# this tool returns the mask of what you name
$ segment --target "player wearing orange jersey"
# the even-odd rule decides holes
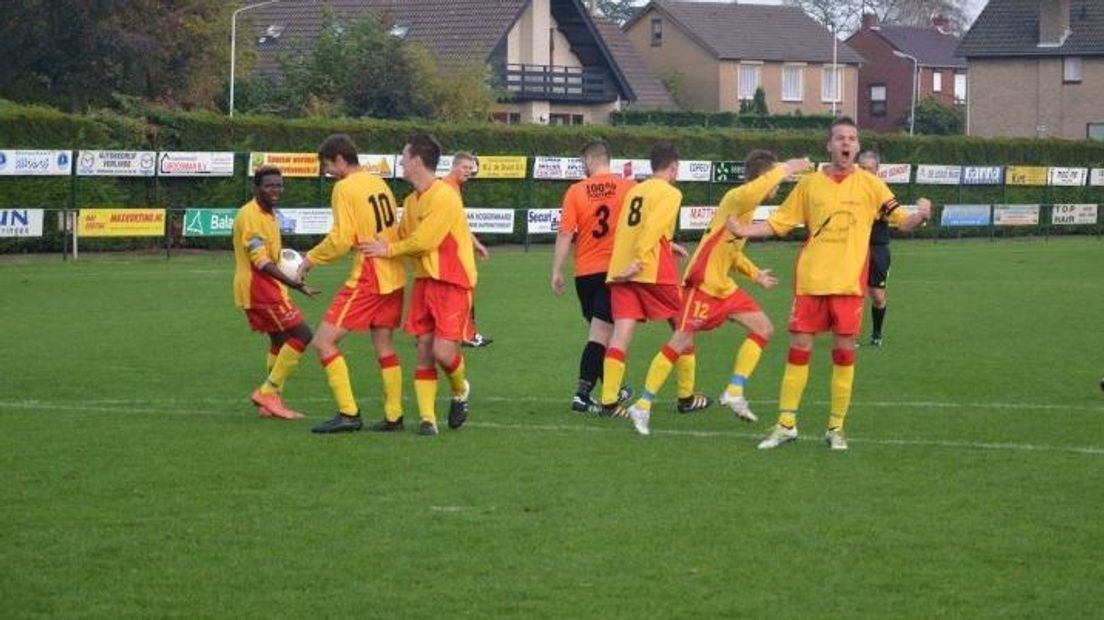
[[[438,365],[447,373],[452,393],[448,422],[450,428],[458,429],[467,419],[471,391],[460,346],[471,311],[471,294],[477,279],[472,238],[459,194],[433,176],[441,153],[440,146],[433,136],[420,133],[409,140],[402,152],[403,177],[414,186],[414,192],[405,197],[398,241],[382,239],[360,245],[363,253],[370,257],[411,256],[415,262],[415,277],[410,310],[404,329],[417,338],[417,355],[415,389],[421,419],[419,434],[437,435],[435,407]]]
[[[609,289],[606,282],[614,236],[613,231],[619,216],[624,195],[634,182],[609,172],[610,152],[606,141],[594,140],[584,146],[581,156],[588,177],[572,185],[564,195],[553,261],[551,286],[556,295],[562,295],[565,289],[563,266],[570,251],[571,243],[575,241],[574,271],[575,287],[584,318],[589,324],[588,338],[580,357],[577,387],[571,406],[572,410],[583,413],[597,411],[598,405],[591,397],[592,389],[602,377],[603,359],[613,327]]]
[[[908,215],[882,180],[855,165],[855,159],[860,151],[859,132],[852,118],[842,117],[832,122],[826,147],[832,161],[824,170],[808,175],[800,181],[777,211],[766,222],[742,223],[731,217],[726,225],[731,233],[739,237],[766,237],[786,234],[800,225],[805,225],[808,237],[796,261],[795,276],[795,298],[788,326],[791,334],[790,347],[779,399],[780,413],[778,423],[758,445],[761,450],[773,448],[797,439],[796,417],[808,376],[808,364],[815,334],[831,330],[834,335],[830,414],[825,440],[832,450],[847,450],[843,426],[850,405],[854,374],[854,342],[861,325],[868,261],[871,228],[877,218],[884,218],[905,231],[911,230],[930,217],[930,201],[919,199],[917,213]]]
[[[471,153],[466,151],[460,151],[453,155],[452,164],[449,174],[442,178],[444,182],[454,188],[460,195],[463,201],[462,187],[475,174],[478,164],[477,158]],[[480,348],[493,344],[493,339],[485,336],[477,331],[474,303],[473,299],[471,317],[462,342],[465,347]],[[488,259],[490,255],[489,251],[473,234],[472,239],[474,250],[479,257],[484,260]]]
[[[282,175],[278,167],[264,166],[254,172],[254,198],[240,208],[234,220],[233,241],[235,262],[234,293],[235,303],[243,310],[252,330],[268,334],[271,346],[265,363],[269,374],[263,384],[252,393],[251,399],[257,406],[261,417],[291,419],[304,417],[283,404],[281,392],[286,380],[297,366],[301,354],[312,339],[311,331],[303,321],[302,315],[288,297],[287,288],[292,288],[312,297],[319,291],[283,274],[277,267],[282,248],[282,240],[275,210],[283,191]]]
[[[365,257],[355,250],[358,243],[376,239],[396,238],[395,198],[388,186],[378,177],[360,166],[355,143],[348,135],[336,134],[327,138],[319,148],[319,157],[324,173],[337,179],[332,191],[333,223],[329,235],[306,254],[301,270],[304,274],[314,266],[329,264],[352,252],[351,269],[343,287],[335,296],[318,329],[314,342],[337,405],[337,413],[333,418],[311,429],[316,433],[332,433],[358,431],[363,427],[358,406],[353,393],[348,366],[338,344],[349,331],[369,331],[381,371],[384,401],[384,419],[369,428],[376,431],[397,431],[403,428],[401,370],[393,343],[393,332],[401,323],[405,272],[401,262],[392,259]]]
[[[743,394],[745,382],[754,370],[773,331],[772,323],[753,298],[732,279],[731,272],[738,271],[766,288],[771,288],[778,283],[769,270],[760,270],[743,252],[745,239],[736,239],[724,228],[729,216],[750,223],[756,208],[763,199],[776,193],[779,184],[789,175],[805,170],[810,164],[807,159],[795,159],[777,166],[774,154],[758,150],[750,153],[745,164],[747,183],[726,193],[691,259],[683,277],[683,305],[673,336],[651,361],[641,398],[628,409],[638,432],[649,435],[650,411],[657,392],[661,389],[681,352],[694,345],[695,333],[716,329],[730,319],[747,328],[748,335],[738,350],[729,384],[719,398],[722,405],[728,406],[739,419],[749,422],[756,421]]]

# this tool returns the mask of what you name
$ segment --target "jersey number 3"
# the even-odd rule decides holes
[[[611,211],[609,207],[605,205],[601,205],[596,211],[597,219],[597,226],[592,232],[592,236],[597,239],[604,237],[609,232],[610,228],[608,221]]]

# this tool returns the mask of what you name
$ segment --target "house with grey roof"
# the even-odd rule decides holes
[[[863,15],[862,25],[846,42],[866,60],[859,71],[858,96],[858,120],[861,128],[884,132],[896,131],[906,125],[915,93],[915,101],[931,98],[945,105],[965,105],[967,92],[966,60],[954,55],[960,41],[950,30],[946,18],[936,17],[931,26],[925,28],[881,24],[874,14]]]
[[[756,89],[763,88],[770,113],[837,114],[855,115],[856,111],[858,70],[863,58],[798,7],[706,2],[681,2],[670,0],[651,0],[623,28],[655,73],[676,75],[682,83],[681,103],[696,109],[715,111],[738,111],[741,101],[753,99]]]
[[[1104,139],[1104,3],[1100,0],[990,0],[958,47],[958,54],[966,58],[968,70],[967,134],[980,136],[1012,136]]]
[[[391,34],[422,44],[443,70],[479,63],[489,66],[493,83],[503,95],[494,113],[495,121],[559,124],[605,123],[610,113],[628,105],[646,108],[673,107],[673,101],[618,30],[593,18],[580,0],[285,0],[250,11],[253,33],[258,55],[255,71],[261,74],[277,72],[282,54],[291,53],[313,40],[320,32],[326,12],[340,20],[354,20],[370,11],[389,25]]]

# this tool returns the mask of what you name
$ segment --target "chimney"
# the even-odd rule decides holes
[[[862,16],[861,28],[865,30],[866,29],[874,29],[879,27],[879,21],[878,16],[874,13],[864,13]]]
[[[945,35],[951,33],[951,23],[949,18],[941,14],[935,14],[932,18],[932,24],[940,33]]]
[[[1039,19],[1039,47],[1059,47],[1063,44],[1070,33],[1070,0],[1042,0]]]

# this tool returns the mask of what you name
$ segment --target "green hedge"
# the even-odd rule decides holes
[[[761,115],[730,112],[627,110],[615,112],[610,115],[611,124],[619,126],[633,126],[648,125],[668,127],[732,128],[766,130],[827,130],[835,117],[828,115]]]
[[[685,159],[740,160],[752,148],[768,148],[783,158],[804,155],[824,159],[825,131],[768,131],[650,126],[617,126],[553,127],[533,125],[450,124],[364,119],[287,119],[249,115],[230,118],[213,114],[144,110],[142,118],[127,118],[107,113],[77,117],[45,108],[0,102],[0,148],[111,148],[161,150],[230,150],[238,152],[237,177],[226,179],[41,178],[0,177],[0,207],[131,206],[237,206],[249,198],[251,188],[243,173],[250,150],[313,152],[326,136],[338,131],[352,134],[363,152],[398,152],[407,136],[419,130],[435,133],[447,151],[464,149],[487,155],[575,155],[583,142],[593,136],[607,139],[618,157],[646,157],[653,143],[662,139],[676,143]],[[991,139],[870,134],[863,147],[879,150],[884,161],[941,164],[1012,164],[1104,167],[1104,142],[1021,139]],[[939,204],[950,202],[1007,202],[1018,203],[1087,202],[1104,203],[1104,188],[893,186],[905,201],[924,195]],[[522,209],[559,206],[568,182],[523,180],[517,181],[478,180],[465,187],[466,201],[472,206]],[[284,206],[323,206],[328,204],[329,181],[288,178]],[[715,204],[731,185],[707,183],[683,183],[684,204]],[[399,197],[409,191],[404,181],[392,180],[391,185]],[[784,186],[779,201],[789,188]]]

